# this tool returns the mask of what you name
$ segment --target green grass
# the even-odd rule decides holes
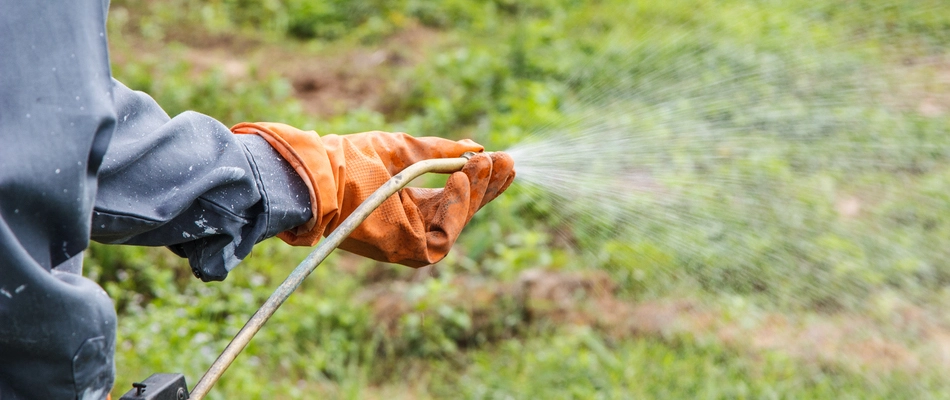
[[[667,342],[648,338],[611,344],[586,330],[521,341],[507,341],[487,351],[479,351],[469,356],[467,370],[462,376],[431,382],[434,395],[447,398],[490,399],[523,398],[577,399],[681,398],[712,399],[821,398],[914,398],[930,394],[929,382],[917,379],[909,380],[897,373],[872,383],[862,376],[803,366],[780,354],[770,353],[750,358],[716,346],[689,342]]]
[[[299,1],[221,0],[212,2],[113,0],[109,24],[114,76],[131,87],[151,93],[170,114],[196,109],[231,124],[246,120],[282,121],[327,134],[381,129],[455,138],[470,137],[492,149],[504,149],[544,126],[560,126],[578,110],[636,119],[629,126],[659,135],[640,144],[643,161],[665,166],[658,179],[674,194],[675,205],[643,202],[638,225],[598,221],[559,208],[560,204],[517,185],[477,215],[435,277],[415,276],[409,269],[332,256],[263,329],[211,394],[215,398],[947,398],[946,362],[927,358],[931,330],[947,329],[946,307],[950,304],[948,131],[950,111],[925,116],[917,109],[922,98],[947,99],[950,86],[942,77],[950,35],[950,10],[942,1],[595,1]],[[225,282],[205,284],[192,278],[186,265],[165,250],[94,245],[88,253],[86,271],[109,291],[120,313],[116,395],[153,372],[184,372],[192,385],[236,331],[308,250],[266,241]],[[630,303],[687,298],[705,305],[718,321],[761,323],[771,313],[821,321],[855,315],[877,324],[885,338],[921,358],[919,369],[877,369],[804,360],[793,351],[738,345],[701,332],[613,334],[601,326],[579,328],[547,315],[532,319],[513,287],[523,271],[538,267],[560,272],[601,270],[615,283],[619,301]],[[381,108],[360,107],[331,115],[310,115],[294,94],[295,65],[346,73],[332,62],[378,51],[397,59],[373,70],[380,83]],[[372,305],[379,296],[368,287],[393,293],[410,308],[387,321]],[[628,113],[609,113],[602,102],[586,100],[595,84],[607,87]],[[835,205],[844,196],[859,196],[866,204],[859,219],[841,219]],[[229,74],[225,59],[196,59],[194,54],[219,50],[245,63],[245,75]],[[477,281],[503,295],[485,300],[474,300],[461,282]],[[727,133],[726,149],[695,138],[695,127]],[[743,193],[760,193],[755,204],[722,201]],[[702,220],[663,219],[672,208]],[[917,309],[926,317],[906,323],[906,314]]]

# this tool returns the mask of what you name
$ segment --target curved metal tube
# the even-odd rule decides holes
[[[390,179],[372,194],[361,204],[299,264],[235,336],[195,386],[189,398],[197,400],[203,399],[211,388],[264,324],[299,286],[308,275],[358,226],[377,208],[387,199],[405,186],[414,179],[426,173],[450,173],[458,171],[464,166],[471,154],[467,153],[460,158],[432,159],[418,162],[408,167]]]

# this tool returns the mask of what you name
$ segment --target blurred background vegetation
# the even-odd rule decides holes
[[[150,93],[171,115],[194,109],[230,125],[243,121],[278,121],[328,134],[384,130],[476,140],[490,149],[506,149],[546,126],[558,126],[593,87],[621,88],[624,76],[639,81],[635,101],[645,125],[662,118],[668,106],[723,131],[751,126],[766,134],[837,134],[835,141],[809,140],[779,150],[761,135],[748,139],[763,155],[738,168],[749,184],[772,193],[771,204],[729,213],[708,194],[683,206],[711,210],[709,220],[675,219],[636,230],[562,213],[539,192],[516,186],[477,215],[445,261],[419,270],[373,262],[340,252],[333,254],[275,315],[213,390],[211,398],[486,398],[950,398],[950,195],[950,136],[950,7],[942,1],[806,0],[647,1],[505,0],[244,0],[188,1],[112,0],[108,25],[114,76],[132,88]],[[187,263],[163,249],[94,245],[87,253],[86,274],[102,284],[114,299],[120,316],[115,397],[153,372],[183,372],[192,386],[251,314],[309,251],[268,239],[225,282],[201,283],[191,276]],[[777,111],[826,109],[829,101],[861,103],[864,71],[884,71],[875,92],[891,95],[863,101],[856,124],[823,129],[821,120],[808,120],[809,129],[798,133]],[[713,148],[706,142],[662,149],[680,162],[702,164]],[[875,143],[853,158],[840,158],[842,134],[849,143]],[[755,79],[723,91],[721,81],[736,82],[752,74]],[[791,225],[780,213],[803,216]],[[866,169],[855,160],[887,168]]]

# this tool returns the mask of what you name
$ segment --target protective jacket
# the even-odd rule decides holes
[[[233,135],[225,125],[207,116],[189,111],[171,119],[148,95],[131,90],[111,78],[106,36],[108,0],[32,1],[0,0],[0,399],[102,399],[113,385],[116,317],[111,300],[97,284],[81,276],[82,253],[90,240],[167,247],[189,260],[195,275],[204,280],[222,280],[257,242],[309,221],[312,215],[308,191],[300,176],[258,135]]]

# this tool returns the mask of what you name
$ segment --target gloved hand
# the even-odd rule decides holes
[[[275,123],[241,123],[231,129],[235,134],[258,134],[270,143],[295,169],[308,185],[314,217],[306,224],[277,236],[293,245],[315,245],[323,234],[328,234],[373,192],[390,178],[413,163],[426,159],[458,157],[468,151],[481,152],[483,147],[469,140],[455,141],[432,137],[416,138],[403,133],[371,132],[343,136],[331,135],[320,137],[313,131],[305,132],[287,125]],[[475,154],[460,171],[452,174],[443,189],[406,188],[388,199],[367,218],[340,246],[345,250],[377,260],[419,267],[437,262],[445,256],[475,212],[505,190],[514,179],[513,160],[506,154],[497,152],[490,154]]]

